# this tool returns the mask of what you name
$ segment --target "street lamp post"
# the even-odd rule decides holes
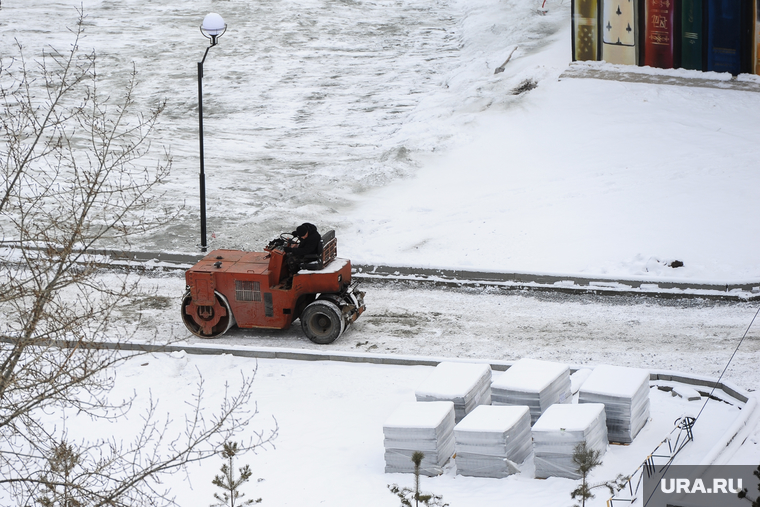
[[[226,32],[227,26],[223,19],[219,14],[213,13],[206,15],[200,28],[201,33],[210,40],[210,45],[207,47],[202,60],[198,64],[198,103],[199,125],[200,167],[199,180],[200,178],[200,209],[201,231],[201,243],[200,248],[203,253],[207,250],[206,219],[205,188],[204,154],[203,129],[202,85],[203,71],[203,65],[210,48],[214,46],[218,43],[218,39]]]

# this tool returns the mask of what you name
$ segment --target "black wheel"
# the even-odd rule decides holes
[[[304,310],[300,317],[301,321],[302,330],[311,341],[318,344],[329,344],[336,340],[343,332],[345,328],[343,319],[339,307],[333,302],[325,300],[317,300],[307,306]]]
[[[216,300],[214,306],[198,306],[193,303],[190,291],[187,291],[183,297],[181,308],[182,318],[188,330],[195,335],[202,338],[216,338],[222,335],[231,327],[235,324],[235,320],[227,300],[223,295],[215,291]]]

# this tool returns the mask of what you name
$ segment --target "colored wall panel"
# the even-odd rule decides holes
[[[597,0],[573,0],[572,5],[572,13],[573,19],[572,23],[573,33],[573,61],[579,60],[582,61],[590,60],[595,61],[599,59],[598,50],[598,5]]]
[[[638,49],[637,6],[637,0],[602,0],[602,60],[611,63],[626,65],[637,65],[639,57]]]
[[[760,0],[755,0],[753,3],[754,12],[753,19],[753,40],[752,42],[753,46],[753,72],[756,74],[760,74]]]
[[[703,4],[702,0],[683,0],[681,18],[682,18],[681,43],[681,67],[686,69],[697,70],[703,70],[703,13],[702,15]]]
[[[737,76],[741,71],[741,58],[742,54],[741,47],[741,0],[707,0],[707,62],[706,71],[729,72]]]
[[[602,61],[623,65],[637,65],[639,58],[637,16],[638,1],[634,0],[602,0]]]
[[[602,0],[602,52],[601,59],[609,63],[617,64],[636,65],[638,61],[638,55],[637,0]]]
[[[673,68],[675,52],[675,12],[676,8],[675,0],[645,0],[645,16],[644,31],[645,35],[643,51],[644,55],[643,64],[653,67],[664,68]]]

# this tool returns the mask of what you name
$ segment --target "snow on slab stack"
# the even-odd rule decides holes
[[[420,467],[420,474],[431,476],[440,475],[443,467],[454,452],[454,403],[449,401],[437,401],[435,402],[408,402],[403,404],[388,418],[383,427],[385,451],[386,473],[414,472],[414,464],[411,459],[414,452],[419,451],[425,455]]]
[[[549,407],[533,426],[532,431],[535,471],[535,478],[561,477],[579,480],[578,465],[573,462],[573,454],[577,445],[585,441],[588,449],[598,450],[603,455],[608,444],[604,405],[599,403],[589,403],[585,404],[557,404]]]
[[[493,405],[527,405],[530,409],[532,424],[536,421],[546,409],[555,403],[572,403],[570,373],[569,366],[562,364],[525,358],[516,362],[505,372],[494,381],[491,386],[491,396]]]
[[[459,422],[476,407],[482,404],[491,405],[491,370],[490,365],[469,363],[441,362],[436,367],[433,372],[415,391],[417,401],[453,401],[455,410],[455,422]]]
[[[605,365],[601,365],[596,367],[583,384],[579,392],[579,403],[602,403],[606,406],[607,429],[610,442],[625,443],[631,443],[649,418],[649,371],[642,369]]]
[[[530,413],[528,406],[483,406],[477,407],[458,424],[454,428],[457,474],[480,477],[502,478],[518,471],[516,465],[522,463],[532,452]]]

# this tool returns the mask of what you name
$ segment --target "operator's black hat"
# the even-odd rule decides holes
[[[294,235],[299,237],[303,237],[304,235],[308,233],[308,229],[306,225],[307,224],[303,224],[297,227]]]

